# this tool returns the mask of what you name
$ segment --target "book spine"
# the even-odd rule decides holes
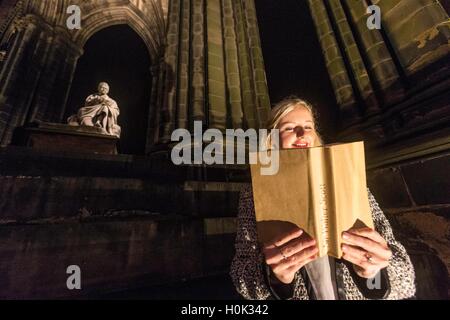
[[[324,178],[322,182],[319,186],[319,205],[321,232],[321,239],[323,239],[323,243],[322,246],[324,251],[328,253],[329,241],[329,220],[328,216],[327,195],[328,191],[325,183],[325,179]]]
[[[348,181],[353,181],[357,174],[353,165],[352,158],[349,158],[339,152],[339,145],[325,148],[326,178],[328,188],[327,197],[328,219],[329,225],[328,234],[329,238],[328,247],[328,254],[337,258],[342,257],[341,242],[341,231],[342,218],[353,212],[346,209],[340,210],[342,203],[350,205],[353,201],[351,197],[347,197],[352,193],[352,188],[349,188]],[[350,173],[351,171],[355,175],[351,177],[342,176],[342,173]]]
[[[311,205],[310,210],[312,210],[310,217],[312,217],[314,236],[317,242],[320,257],[327,255],[329,244],[329,230],[328,207],[327,203],[328,195],[328,188],[326,184],[324,154],[324,148],[312,148],[308,150],[309,178],[310,196]]]

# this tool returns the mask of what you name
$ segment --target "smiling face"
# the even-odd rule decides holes
[[[302,105],[298,105],[291,111],[281,118],[278,127],[280,131],[280,145],[282,149],[297,148],[306,148],[320,145],[320,141],[315,129],[314,119],[310,111]]]

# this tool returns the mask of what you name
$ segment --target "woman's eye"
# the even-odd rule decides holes
[[[283,130],[286,131],[292,131],[293,129],[293,127],[287,127]]]

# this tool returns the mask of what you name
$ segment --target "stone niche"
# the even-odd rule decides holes
[[[76,152],[87,153],[110,154],[110,155],[117,154],[117,143],[119,139],[115,136],[105,134],[102,128],[85,126],[73,126],[69,125],[43,122],[35,122],[19,128],[17,128],[13,140],[13,145],[25,146],[40,150],[45,150],[59,152]]]

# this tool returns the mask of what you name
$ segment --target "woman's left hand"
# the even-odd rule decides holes
[[[392,252],[383,238],[378,232],[365,226],[364,228],[350,229],[343,233],[342,236],[343,242],[342,246],[343,256],[341,258],[353,263],[355,271],[360,277],[367,278],[372,278],[383,268],[387,267],[392,254]]]

